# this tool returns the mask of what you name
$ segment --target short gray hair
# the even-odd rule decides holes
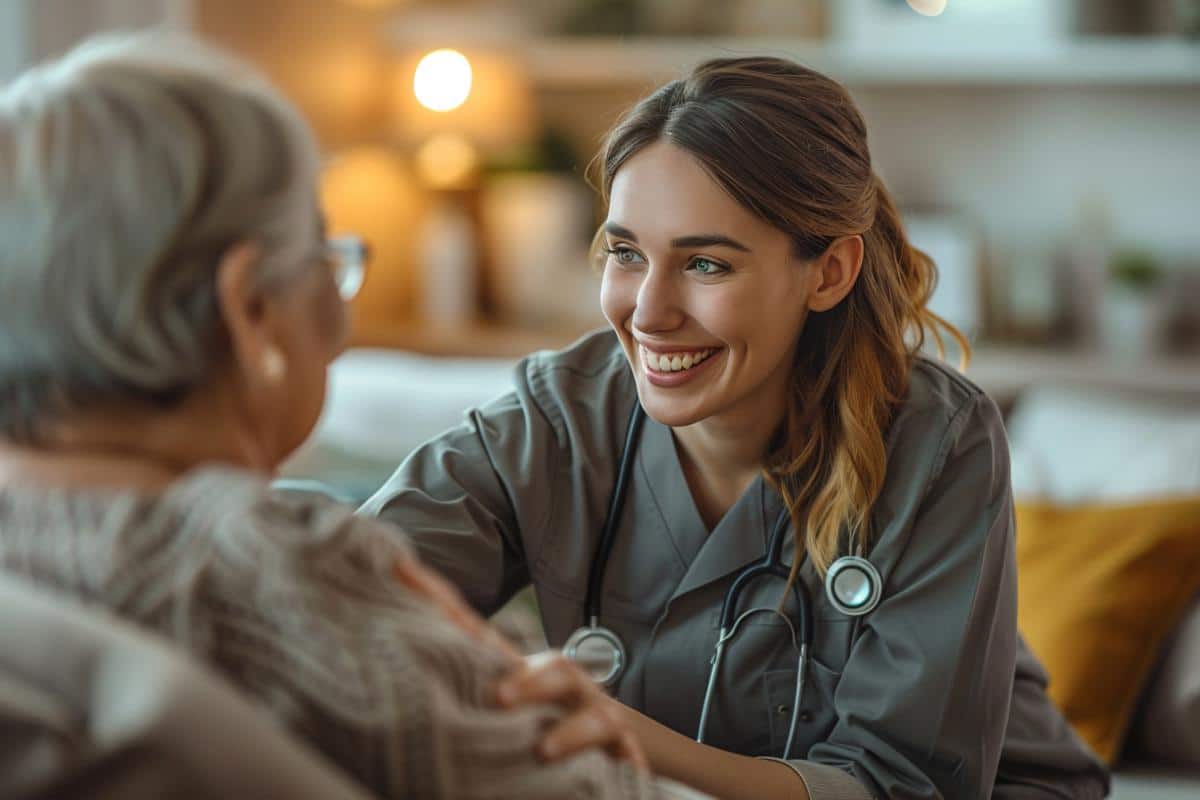
[[[16,441],[35,441],[41,424],[98,402],[138,401],[169,405],[207,378],[228,349],[214,296],[216,267],[224,251],[239,240],[255,241],[264,251],[259,278],[264,286],[284,283],[298,272],[319,245],[320,223],[315,198],[319,153],[309,128],[277,91],[246,65],[196,40],[173,33],[105,35],[81,45],[61,59],[33,69],[0,90],[0,434]]]

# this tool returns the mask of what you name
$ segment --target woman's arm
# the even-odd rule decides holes
[[[614,700],[623,718],[643,749],[652,769],[658,774],[686,784],[725,800],[809,800],[810,796],[806,784],[786,763],[733,754],[695,741]]]
[[[809,795],[802,781],[787,764],[732,754],[688,739],[608,696],[578,667],[561,656],[524,660],[462,600],[457,591],[442,578],[409,558],[396,563],[395,573],[400,582],[437,606],[447,619],[484,648],[497,651],[513,665],[512,671],[496,685],[495,694],[498,704],[512,709],[548,703],[567,713],[545,731],[536,748],[549,762],[569,758],[599,746],[610,754],[644,768],[648,762],[655,773],[719,797],[734,800],[741,798],[808,800]]]
[[[906,476],[886,499],[892,508],[871,555],[887,582],[882,603],[865,618],[843,666],[835,695],[837,721],[828,735],[801,758],[786,763],[796,774],[788,775],[783,764],[731,755],[697,743],[629,709],[621,709],[624,725],[635,734],[654,771],[723,797],[797,796],[802,780],[805,794],[819,800],[865,800],[873,796],[940,797],[955,800],[989,796],[994,781],[1011,698],[1016,634],[1013,538],[1007,450],[999,414],[985,396],[971,396],[941,424],[941,435],[933,436],[926,427],[891,468]],[[517,678],[524,685],[513,695],[522,702],[548,702],[570,691],[572,669],[565,665]]]
[[[1001,416],[989,398],[976,391],[962,400],[938,426],[913,424],[891,450],[888,483],[879,501],[878,532],[870,557],[884,576],[884,597],[876,609],[862,618],[834,693],[837,721],[825,739],[811,746],[804,761],[793,762],[801,771],[813,762],[845,768],[878,796],[935,797],[956,800],[991,796],[1011,702],[1016,646],[1016,592],[1014,538],[1008,452]]]
[[[468,413],[463,423],[417,449],[361,510],[402,528],[423,561],[447,577],[478,612],[488,617],[529,582],[549,544],[556,547],[556,559],[577,570],[580,588],[594,549],[592,539],[601,526],[635,394],[632,375],[612,331],[588,336],[564,352],[532,354],[513,371],[513,391]]]
[[[511,665],[510,672],[496,685],[494,694],[497,704],[510,709],[551,705],[566,713],[543,731],[535,749],[541,757],[551,762],[574,758],[598,747],[640,769],[646,769],[648,752],[653,751],[652,769],[656,774],[721,798],[789,798],[808,800],[809,796],[803,784],[786,764],[739,756],[696,743],[609,697],[578,667],[559,655],[522,659],[510,645],[465,603],[455,588],[439,576],[410,558],[397,561],[394,573],[401,583],[435,605],[446,618],[484,649],[496,651]]]
[[[545,756],[552,759],[568,757],[597,744],[602,731],[608,730],[610,739],[619,731],[633,742],[628,748],[641,757],[642,753],[655,773],[727,800],[769,800],[773,798],[806,800],[810,797],[805,781],[785,762],[760,759],[734,754],[697,742],[670,729],[605,694],[590,677],[576,665],[560,655],[548,655],[532,661],[512,672],[497,684],[496,695],[499,703],[512,709],[550,704],[568,708],[586,708],[592,724],[562,725],[549,731],[538,745]],[[845,782],[855,784],[853,777],[837,771]],[[859,794],[866,795],[858,785]]]
[[[550,502],[536,502],[536,490],[528,481],[548,482],[557,445],[527,398],[515,392],[470,413],[464,423],[421,446],[406,459],[387,482],[360,508],[359,514],[375,516],[400,528],[423,561],[448,578],[480,614],[491,615],[529,581],[523,529],[541,530],[546,527],[542,520],[521,519],[519,510],[528,515],[550,509]]]

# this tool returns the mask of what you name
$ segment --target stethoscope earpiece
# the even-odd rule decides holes
[[[842,556],[832,564],[826,574],[825,587],[828,600],[840,612],[849,616],[861,616],[870,612],[878,605],[881,596],[882,580],[878,571],[872,563],[866,559],[858,556]]]

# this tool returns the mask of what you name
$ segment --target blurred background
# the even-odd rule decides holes
[[[293,479],[318,481],[352,502],[371,494],[414,446],[459,421],[464,410],[507,390],[516,358],[535,349],[562,346],[603,322],[587,247],[603,211],[586,175],[604,130],[637,98],[712,56],[763,53],[790,57],[843,81],[864,111],[877,170],[899,200],[911,238],[937,260],[941,276],[933,308],[967,333],[976,351],[967,371],[1007,412],[1017,501],[1022,629],[1051,672],[1051,692],[1084,737],[1111,763],[1168,762],[1185,773],[1121,768],[1118,797],[1200,798],[1200,0],[442,0],[0,0],[0,81],[100,30],[164,26],[192,31],[257,64],[299,106],[316,130],[326,158],[321,189],[333,230],[363,234],[373,250],[365,285],[355,302],[352,347],[333,367],[327,408],[314,436],[285,470]],[[536,621],[526,613],[510,622],[536,637]]]
[[[584,175],[605,128],[639,96],[707,56],[763,52],[792,57],[845,82],[866,114],[878,170],[901,202],[914,239],[937,258],[943,277],[934,306],[980,344],[979,370],[1112,370],[1153,380],[1171,371],[1171,360],[1200,352],[1200,225],[1195,224],[1200,173],[1200,3],[1195,0],[841,0],[499,0],[495,2],[375,0],[2,0],[0,78],[61,50],[93,30],[163,24],[190,29],[231,49],[264,69],[310,118],[329,157],[323,189],[333,225],[363,233],[373,246],[373,263],[357,306],[355,342],[446,355],[517,355],[535,347],[560,345],[601,321],[586,245],[602,210]]]

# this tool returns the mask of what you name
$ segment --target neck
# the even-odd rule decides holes
[[[672,428],[682,467],[694,500],[706,524],[712,529],[761,472],[771,439],[786,414],[786,372],[783,381],[774,378],[740,405],[690,425]]]
[[[53,425],[36,447],[0,441],[0,485],[16,484],[160,490],[203,463],[225,463],[270,473],[264,459],[256,457],[257,448],[251,446],[225,409],[208,398],[208,402],[189,402],[165,412],[143,408],[110,410],[77,415]]]
[[[707,472],[731,476],[756,474],[762,468],[764,456],[775,425],[767,428],[755,421],[747,421],[742,425],[736,420],[721,420],[710,418],[689,426],[673,428],[674,435],[680,449],[687,455],[688,459]]]

